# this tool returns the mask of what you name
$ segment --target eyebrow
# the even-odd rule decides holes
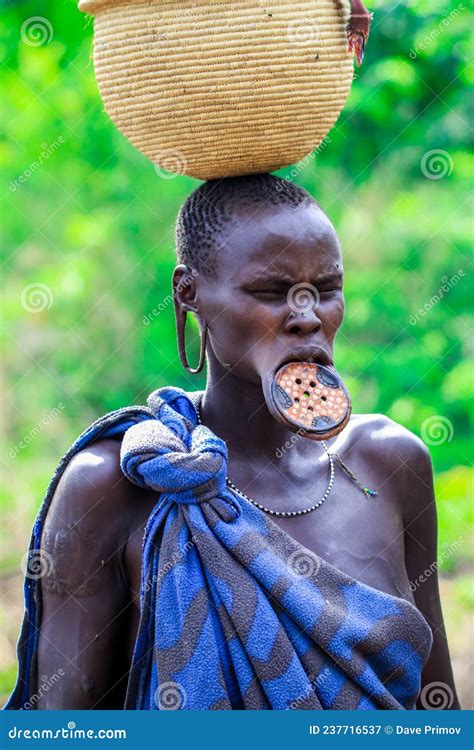
[[[274,273],[267,274],[260,274],[253,276],[251,280],[247,283],[253,284],[260,283],[278,283],[291,285],[295,283],[294,279],[283,275],[278,275]],[[319,284],[341,280],[343,276],[342,269],[341,271],[325,274],[318,277],[311,282],[316,286]]]

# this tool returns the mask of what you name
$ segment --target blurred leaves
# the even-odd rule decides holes
[[[103,412],[132,403],[143,403],[151,390],[170,383],[189,389],[203,387],[203,377],[192,379],[181,370],[177,358],[172,305],[169,300],[173,253],[173,225],[179,206],[198,182],[188,178],[160,179],[153,166],[122,137],[105,115],[96,87],[91,58],[92,24],[71,0],[56,4],[27,1],[5,7],[2,18],[3,88],[0,111],[4,125],[0,141],[0,167],[4,178],[2,251],[7,282],[4,298],[6,387],[4,401],[7,491],[3,502],[22,549],[26,545],[29,524],[60,456],[88,424]],[[298,168],[298,181],[314,195],[336,226],[345,254],[347,316],[337,343],[336,360],[353,394],[355,410],[384,412],[419,435],[425,418],[441,414],[453,423],[454,439],[430,448],[438,478],[441,542],[448,543],[458,537],[467,518],[466,502],[473,485],[468,469],[472,414],[469,401],[472,385],[470,248],[473,222],[468,200],[472,170],[469,143],[468,55],[471,41],[467,4],[449,8],[439,0],[402,3],[373,0],[374,20],[364,63],[358,70],[346,109],[319,153]],[[45,16],[53,27],[52,39],[34,47],[21,40],[22,22],[33,16]],[[50,307],[29,312],[21,302],[25,286],[45,284],[53,301]],[[446,176],[423,174],[422,161],[431,149],[446,153]],[[60,401],[65,406],[21,449],[19,445]],[[198,346],[195,334],[189,355],[195,362]],[[457,274],[458,278],[440,297],[439,289]]]

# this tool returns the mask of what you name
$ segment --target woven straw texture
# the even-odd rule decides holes
[[[136,147],[163,169],[203,179],[272,171],[299,161],[319,145],[337,120],[349,92],[353,75],[352,55],[347,50],[346,25],[350,16],[350,0],[290,0],[274,2],[260,0],[154,0],[145,3],[132,0],[80,0],[79,9],[95,15],[94,62],[99,89],[106,109],[115,124]]]

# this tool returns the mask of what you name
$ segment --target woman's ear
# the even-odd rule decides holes
[[[196,296],[196,280],[198,272],[180,263],[174,270],[172,278],[173,295],[174,303],[176,311],[189,312],[197,313],[198,311]]]
[[[174,269],[172,282],[173,288],[173,298],[176,322],[176,327],[179,357],[184,369],[193,374],[200,372],[204,366],[207,342],[207,325],[201,320],[198,310],[196,290],[196,278],[198,274],[196,271],[184,265],[179,265]],[[198,318],[201,335],[201,339],[199,360],[196,368],[192,368],[189,364],[186,352],[186,342],[185,333],[186,321],[188,312],[194,312]]]

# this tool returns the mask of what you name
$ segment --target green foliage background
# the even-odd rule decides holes
[[[2,221],[5,291],[3,296],[5,377],[2,518],[0,571],[16,570],[28,540],[30,526],[58,460],[81,431],[105,411],[143,401],[151,390],[169,383],[192,389],[203,385],[203,379],[189,379],[178,365],[170,291],[170,276],[173,265],[173,224],[180,204],[199,182],[185,177],[166,179],[118,133],[104,112],[96,86],[91,56],[93,22],[79,12],[73,2],[19,2],[2,6],[2,76],[0,161],[3,187]],[[452,438],[430,448],[436,472],[440,522],[440,544],[448,547],[461,536],[467,540],[473,479],[468,468],[472,414],[468,402],[472,377],[472,340],[469,336],[472,290],[469,271],[472,218],[468,202],[472,163],[468,150],[469,118],[467,88],[471,80],[468,4],[449,5],[441,0],[418,0],[405,3],[374,0],[368,3],[375,14],[365,61],[358,72],[345,111],[318,154],[283,172],[312,192],[334,223],[345,251],[347,317],[337,344],[336,361],[353,394],[355,411],[385,413],[419,435],[427,418],[438,415],[452,424]],[[21,23],[34,16],[46,17],[54,31],[49,43],[35,47],[21,42]],[[20,301],[24,288],[45,283],[52,293],[52,305],[41,312],[28,312]],[[447,175],[429,180],[420,168],[423,157],[434,148],[446,152]],[[470,555],[467,541],[442,562],[445,569],[461,569]],[[56,142],[60,144],[39,168],[30,173],[42,150]],[[459,278],[435,305],[429,301],[455,273]],[[160,304],[160,311],[147,326],[143,320]],[[431,310],[409,322],[427,303]]]

